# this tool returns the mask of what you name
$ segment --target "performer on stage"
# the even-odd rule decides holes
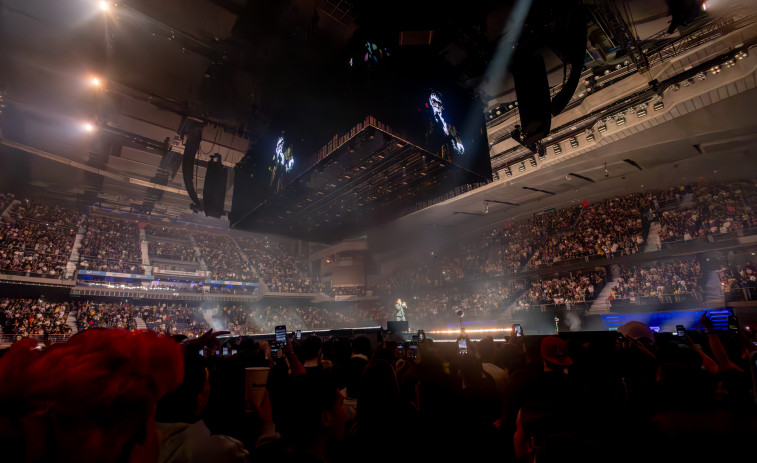
[[[407,307],[406,303],[398,299],[395,305],[396,315],[396,321],[406,321],[405,310]]]

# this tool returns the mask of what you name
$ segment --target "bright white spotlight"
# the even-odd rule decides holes
[[[93,77],[91,80],[91,84],[96,87],[99,87],[102,83],[101,79],[97,77]]]
[[[105,11],[106,11],[109,9],[109,5],[107,1],[103,0],[102,0],[99,2],[99,6],[100,10]]]
[[[82,126],[83,130],[87,132],[93,132],[95,127],[94,126],[93,124],[89,123],[84,123]]]

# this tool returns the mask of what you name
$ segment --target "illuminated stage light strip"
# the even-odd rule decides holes
[[[434,342],[448,342],[452,343],[458,341],[455,339],[436,339],[438,340],[434,340]],[[504,338],[494,338],[493,341],[496,342],[505,342],[508,340]],[[483,339],[477,338],[473,338],[469,340],[472,342],[478,342],[482,340]]]
[[[481,333],[496,332],[500,332],[504,331],[508,332],[512,330],[512,328],[492,328],[490,329],[483,329],[465,330],[466,333]],[[441,331],[429,331],[428,334],[459,334],[461,330],[443,330]]]

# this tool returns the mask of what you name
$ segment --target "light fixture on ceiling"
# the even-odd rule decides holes
[[[506,166],[505,165],[504,172],[505,170],[505,175],[509,177],[510,176],[512,176],[512,172],[510,168]]]
[[[525,170],[525,166],[524,162],[521,162],[519,166],[518,167],[519,172],[523,172]]]
[[[532,167],[536,167],[537,166],[537,162],[535,157],[532,156],[529,160]]]
[[[663,101],[659,101],[655,103],[653,107],[655,111],[658,111],[664,109],[664,105]]]
[[[95,127],[93,124],[86,122],[88,123],[82,123],[81,127],[82,127],[83,130],[90,133],[94,131]]]
[[[591,142],[595,140],[595,137],[593,133],[589,133],[586,137],[586,141],[589,142]]]
[[[609,172],[607,168],[607,164],[605,161],[604,165],[605,167],[604,171],[604,175],[605,177],[609,177]]]
[[[108,2],[104,0],[101,0],[99,3],[99,9],[102,11],[106,11],[108,10],[110,6]]]
[[[601,133],[607,131],[607,127],[604,123],[603,125],[600,125],[597,130]]]
[[[571,137],[569,140],[569,142],[572,148],[576,148],[580,145],[579,144],[576,137]]]
[[[646,107],[643,107],[638,110],[636,114],[638,118],[641,118],[647,115],[647,111]]]
[[[625,117],[621,117],[623,116],[616,118],[616,124],[619,126],[624,125],[626,122]]]
[[[553,148],[555,155],[560,155],[562,152],[560,144],[556,144],[552,146],[554,147]]]

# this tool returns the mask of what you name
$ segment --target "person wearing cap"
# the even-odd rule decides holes
[[[543,362],[544,372],[558,372],[568,375],[567,369],[574,361],[568,356],[568,347],[566,342],[556,336],[548,336],[542,339],[540,346],[540,350]]]

